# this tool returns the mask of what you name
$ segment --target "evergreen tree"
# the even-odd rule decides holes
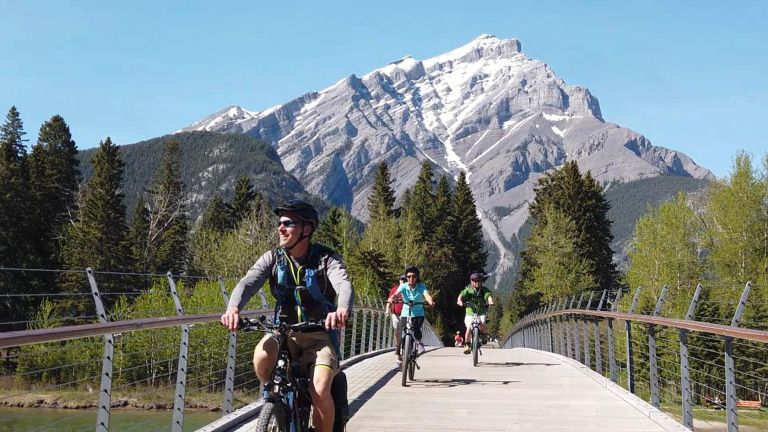
[[[260,193],[253,191],[253,186],[250,180],[247,176],[242,176],[238,178],[235,188],[235,192],[231,207],[231,226],[233,226],[241,221],[251,210],[251,206],[260,201],[261,200]]]
[[[409,204],[409,208],[420,220],[420,224],[416,225],[418,236],[418,240],[422,242],[428,243],[431,239],[436,220],[436,214],[434,205],[434,189],[435,189],[433,169],[431,164],[426,160],[422,162],[420,173],[412,190],[412,197],[413,202]]]
[[[228,230],[233,226],[232,223],[233,220],[232,215],[234,209],[226,204],[216,193],[210,201],[208,206],[202,216],[202,219],[200,223],[200,230],[211,230],[222,233]]]
[[[0,266],[9,267],[25,268],[36,265],[35,252],[31,244],[31,216],[29,188],[29,176],[23,126],[19,113],[13,105],[6,116],[6,121],[0,128]],[[12,302],[8,296],[3,302],[0,314],[10,318],[6,321],[22,321],[30,311],[32,304],[25,300]],[[29,292],[24,274],[3,272],[0,276],[0,292],[9,293]]]
[[[148,201],[150,218],[149,245],[149,267],[152,272],[181,272],[186,269],[187,253],[188,220],[185,195],[183,191],[184,185],[181,180],[180,148],[178,142],[173,139],[166,142],[166,149],[154,185],[150,191],[150,197]]]
[[[484,269],[486,265],[488,254],[484,243],[482,226],[477,211],[475,200],[467,182],[465,172],[461,171],[458,177],[453,203],[453,212],[457,227],[454,236],[457,263],[462,274],[467,274],[474,270]]]
[[[394,191],[391,186],[392,180],[386,162],[382,161],[377,166],[374,181],[368,203],[368,209],[371,221],[394,217],[394,212],[395,196]]]
[[[143,197],[140,193],[129,224],[128,238],[131,260],[134,266],[134,271],[141,273],[145,273],[149,271],[149,264],[148,260],[149,246],[150,217],[148,209]]]
[[[29,187],[29,172],[26,149],[24,143],[26,133],[23,129],[23,123],[15,106],[11,106],[6,118],[6,122],[0,127],[0,263],[7,267],[24,267],[35,261],[32,256],[33,251],[30,244],[30,229],[29,222],[31,218]]]
[[[363,261],[377,262],[370,267],[377,269],[371,275],[377,279],[372,283],[381,290],[380,297],[386,297],[391,284],[396,281],[404,266],[400,258],[400,242],[397,223],[394,208],[395,198],[394,191],[391,187],[392,180],[386,163],[382,161],[378,164],[374,181],[367,207],[369,211],[370,218],[360,243],[360,251],[359,255]]]
[[[63,263],[67,269],[82,269],[90,267],[97,271],[121,271],[130,270],[125,209],[123,202],[124,197],[121,188],[123,169],[118,147],[108,138],[101,143],[92,161],[93,174],[83,188],[75,221],[67,227],[64,238],[63,253]],[[80,292],[89,290],[82,274],[67,273],[62,276],[62,288],[68,292]],[[108,281],[99,283],[100,290],[108,292],[113,288]]]
[[[35,243],[41,266],[45,268],[58,268],[57,254],[60,231],[64,224],[74,219],[75,204],[78,186],[80,179],[79,162],[76,156],[78,151],[67,124],[61,116],[55,115],[41,126],[37,143],[33,148],[30,156],[31,188],[34,194],[34,205]]]
[[[564,167],[541,178],[536,189],[536,195],[529,208],[530,215],[539,225],[548,223],[543,213],[545,208],[550,207],[566,215],[573,220],[577,232],[576,246],[582,258],[590,261],[594,277],[600,289],[608,289],[616,286],[617,272],[612,259],[613,253],[610,247],[612,236],[610,232],[611,223],[606,216],[610,206],[605,199],[600,186],[589,173],[582,176],[575,161],[565,163]]]
[[[532,277],[529,284],[524,287],[529,292],[541,293],[541,302],[548,302],[594,288],[596,284],[593,275],[592,263],[581,256],[577,246],[576,225],[569,217],[553,208],[545,208],[542,216],[547,219],[547,224],[537,224],[528,240],[527,250],[530,255],[535,257],[536,266],[532,269]]]

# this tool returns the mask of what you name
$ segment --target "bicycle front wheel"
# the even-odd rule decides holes
[[[263,406],[259,415],[254,432],[289,432],[287,416],[287,408],[283,403],[275,401],[267,401]]]
[[[479,340],[479,331],[477,327],[474,327],[472,333],[472,350],[473,366],[477,366],[478,362],[478,354],[480,341]]]
[[[411,334],[406,334],[404,341],[404,345],[402,349],[402,359],[401,382],[401,386],[406,386],[407,382],[408,374],[408,369],[410,364],[412,360],[413,342]]]

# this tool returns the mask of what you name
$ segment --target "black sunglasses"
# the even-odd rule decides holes
[[[407,275],[406,278],[409,279],[415,279],[419,276],[415,275],[411,274],[413,275]]]
[[[285,220],[280,220],[278,224],[278,227],[282,226],[287,228],[291,228],[295,227],[298,223],[298,222],[288,219],[283,219]]]

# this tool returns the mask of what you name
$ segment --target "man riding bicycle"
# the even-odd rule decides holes
[[[486,328],[486,319],[487,305],[490,306],[494,304],[490,290],[482,285],[486,277],[482,272],[473,272],[470,276],[470,285],[460,292],[456,303],[461,307],[464,307],[464,303],[467,302],[464,322],[466,327],[464,342],[465,343],[464,354],[469,354],[471,351],[472,336],[471,331],[473,316],[476,312],[480,322],[480,332],[485,334]]]
[[[391,294],[387,300],[387,304],[392,304],[397,294],[402,295],[403,301],[403,307],[400,316],[400,329],[404,328],[409,315],[412,317],[412,323],[414,336],[417,341],[417,345],[419,354],[423,353],[425,349],[421,340],[422,336],[421,328],[425,319],[424,307],[422,303],[426,301],[430,306],[434,305],[434,301],[429,293],[425,284],[419,280],[419,269],[415,266],[406,267],[405,274],[407,282],[400,285],[397,291]],[[409,302],[419,303],[410,307]],[[398,346],[398,356],[401,354]]]
[[[337,329],[345,326],[351,312],[354,294],[341,257],[325,246],[311,243],[311,237],[319,225],[319,215],[312,205],[302,200],[291,200],[273,210],[280,219],[277,229],[279,236],[279,248],[265,252],[238,283],[233,291],[226,311],[220,321],[230,330],[237,330],[240,311],[244,308],[250,298],[260,290],[264,282],[268,280],[271,293],[276,300],[275,319],[279,317],[291,324],[306,321],[324,321],[327,332],[295,333],[290,336],[289,349],[295,358],[301,358],[302,368],[312,383],[310,390],[313,406],[313,424],[317,432],[331,432],[334,421],[334,402],[331,396],[331,384],[339,366]],[[254,351],[253,363],[260,383],[268,382],[277,359],[278,343],[271,335],[265,335]],[[338,307],[333,303],[338,294]]]

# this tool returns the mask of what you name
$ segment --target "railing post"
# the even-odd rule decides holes
[[[634,366],[633,359],[633,352],[631,332],[631,321],[627,320],[625,323],[626,333],[626,343],[627,365],[627,378],[629,391],[634,394],[635,392]],[[641,288],[638,286],[634,296],[632,304],[629,311],[630,314],[634,313],[638,301]]]
[[[733,354],[733,337],[725,337],[725,375],[726,399],[727,421],[727,428],[728,432],[738,432],[739,428],[737,405],[737,400],[735,376],[735,368]],[[751,288],[751,282],[747,282],[742,293],[740,300],[731,323],[731,327],[739,327],[741,320]]]
[[[599,324],[599,320],[595,317],[594,321],[595,357],[596,369],[595,369],[597,373],[602,374],[603,370],[602,365],[602,358],[600,338]],[[597,307],[598,311],[602,310],[603,305],[607,290],[603,289],[600,300]]]
[[[549,352],[555,352],[554,335],[552,331],[552,316],[547,319],[547,333],[549,337],[547,339],[549,342]],[[548,313],[554,312],[556,304],[551,302]]]
[[[681,388],[683,425],[693,431],[692,396],[692,384],[690,380],[689,354],[687,340],[688,331],[683,329],[679,329],[679,336],[681,371]],[[698,283],[684,320],[692,320],[694,316],[699,300],[702,287]]]
[[[377,311],[376,313],[378,317],[379,329],[378,327],[377,336],[377,350],[379,350],[383,348],[384,331],[384,323],[385,323],[383,319],[384,313],[382,312]]]
[[[353,357],[355,354],[355,346],[357,335],[357,317],[360,312],[354,311],[351,317],[352,321],[352,328],[350,344],[350,357]]]
[[[185,402],[186,380],[189,339],[189,325],[184,323],[181,327],[181,339],[179,353],[177,370],[176,391],[174,402],[174,406],[172,424],[172,432],[182,432],[183,428]],[[176,312],[178,316],[183,316],[184,314],[179,295],[177,292],[175,282],[169,270],[167,277],[170,289],[176,308]]]
[[[651,405],[657,408],[660,408],[660,395],[658,369],[657,349],[655,334],[655,325],[648,325],[648,338],[649,352],[650,374]],[[667,290],[667,285],[664,285],[658,299],[652,316],[659,316],[661,309]]]
[[[366,310],[361,310],[362,320],[362,326],[361,333],[360,350],[358,354],[362,354],[366,352],[366,344],[367,322],[367,315]]]
[[[574,315],[573,335],[574,341],[574,345],[575,349],[573,358],[578,361],[580,361],[581,353],[581,347],[580,342],[581,338],[579,328],[579,319],[577,315]],[[580,295],[576,309],[580,309],[582,300],[584,296],[583,291]]]
[[[111,409],[111,394],[113,367],[114,345],[114,337],[112,334],[104,335],[104,347],[102,363],[102,368],[97,417],[96,432],[107,432],[109,429],[109,424]],[[92,269],[88,268],[86,272],[92,295],[96,308],[99,322],[104,323],[108,322],[107,316]]]
[[[572,351],[572,342],[570,324],[570,315],[564,315],[564,319],[566,338],[566,356],[572,358],[573,358]],[[575,293],[568,303],[568,309],[572,308],[573,301],[575,300]]]
[[[367,352],[369,352],[373,351],[374,347],[374,334],[376,321],[375,320],[375,313],[372,309],[370,312],[370,323],[368,339],[368,347]]]
[[[560,338],[560,350],[559,355],[565,355],[565,333],[563,329],[564,318],[565,317],[561,315],[557,320],[558,324],[558,331]],[[562,299],[562,306],[558,305],[558,310],[563,309],[565,305],[566,299]]]
[[[233,410],[233,401],[235,370],[236,352],[237,338],[237,332],[230,330],[228,340],[228,347],[225,379],[224,400],[222,408],[223,415],[230,414]],[[218,278],[220,290],[223,297],[226,308],[229,303],[229,299],[224,280],[220,275]]]
[[[584,350],[584,364],[589,368],[591,368],[590,363],[591,363],[590,354],[590,349],[589,330],[586,317],[583,321]],[[594,294],[594,291],[591,290],[589,298],[587,303],[586,310],[590,309]]]
[[[618,377],[616,365],[615,347],[613,321],[610,317],[607,321],[608,329],[608,343],[609,365],[609,374],[612,382],[617,383],[618,381]],[[619,288],[611,306],[611,312],[617,312],[619,301],[622,293],[621,288]]]

